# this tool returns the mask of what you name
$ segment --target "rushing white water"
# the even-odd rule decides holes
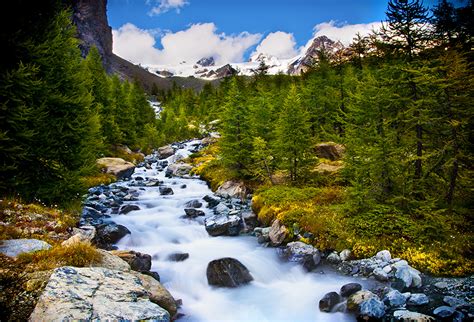
[[[275,249],[262,247],[255,238],[250,236],[230,237],[210,237],[204,228],[202,217],[197,220],[183,219],[185,203],[198,198],[206,205],[200,198],[213,194],[204,181],[197,179],[165,178],[165,174],[154,169],[137,168],[134,176],[150,177],[159,179],[174,190],[174,195],[161,196],[158,187],[147,187],[140,193],[139,201],[129,202],[139,205],[141,210],[131,212],[126,215],[114,216],[114,221],[127,227],[132,233],[121,240],[117,246],[122,249],[130,249],[153,255],[152,270],[159,272],[162,282],[176,299],[182,299],[183,305],[180,312],[186,315],[179,320],[188,321],[352,321],[356,319],[351,315],[340,313],[325,313],[318,310],[318,302],[327,292],[339,290],[342,285],[355,280],[353,278],[327,273],[307,273],[299,266],[293,263],[284,263],[278,258]],[[232,257],[237,259],[247,267],[254,279],[250,284],[233,289],[210,287],[207,282],[206,273],[207,264],[212,260],[223,257]],[[174,253],[189,253],[189,258],[181,262],[169,261],[168,256]],[[190,154],[189,149],[194,142],[190,142],[167,161],[173,163],[177,155],[186,156]],[[211,214],[211,210],[203,208],[207,215]]]

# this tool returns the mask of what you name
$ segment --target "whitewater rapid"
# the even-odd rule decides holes
[[[152,271],[156,271],[160,274],[162,283],[176,299],[182,299],[182,306],[178,312],[185,314],[178,321],[355,321],[355,317],[348,314],[319,312],[318,302],[326,293],[339,290],[342,285],[354,281],[364,284],[361,280],[336,274],[325,268],[320,268],[309,274],[298,264],[282,262],[278,257],[275,249],[260,246],[254,236],[224,237],[210,237],[203,226],[203,216],[192,220],[182,218],[186,202],[197,199],[203,203],[202,211],[211,216],[212,211],[202,199],[206,195],[213,195],[206,183],[200,179],[166,178],[165,171],[157,172],[155,163],[151,169],[137,168],[133,177],[146,177],[163,181],[162,186],[172,187],[174,195],[160,195],[159,187],[145,187],[140,190],[139,201],[126,202],[139,205],[141,209],[127,214],[114,216],[114,221],[127,227],[131,232],[117,244],[119,249],[130,249],[152,255]],[[207,282],[206,269],[209,262],[222,257],[232,257],[237,259],[247,267],[254,279],[250,284],[233,289],[210,287]],[[166,160],[171,164],[180,158],[191,154],[191,148],[200,141],[191,141]],[[189,258],[180,262],[169,260],[168,256],[176,253],[189,253]]]

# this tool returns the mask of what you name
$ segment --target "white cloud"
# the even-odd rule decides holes
[[[113,52],[120,56],[135,63],[151,65],[175,65],[185,61],[191,65],[203,57],[214,57],[216,64],[222,64],[232,62],[242,62],[244,53],[252,46],[258,43],[261,38],[261,34],[251,34],[247,32],[243,32],[237,35],[227,35],[223,33],[217,33],[217,27],[212,23],[192,24],[188,29],[174,33],[170,32],[165,33],[161,39],[162,50],[155,47],[156,41],[152,32],[141,29],[130,23],[124,25],[117,30],[113,30]]]
[[[158,15],[162,13],[164,13],[170,10],[175,9],[177,13],[180,13],[181,8],[189,4],[189,2],[185,0],[159,0],[155,1],[155,2],[160,5],[155,6],[150,10],[148,14],[151,16]]]
[[[284,59],[288,58],[292,58],[298,54],[296,47],[296,42],[294,38],[293,34],[279,31],[268,34],[267,37],[256,47],[255,53],[260,53],[269,54],[278,58]]]
[[[350,44],[358,32],[363,36],[369,34],[372,30],[381,28],[381,22],[375,22],[364,24],[352,24],[340,25],[333,21],[328,22],[324,22],[319,24],[314,27],[314,35],[315,37],[324,35],[331,39],[331,40],[340,41],[346,46]]]

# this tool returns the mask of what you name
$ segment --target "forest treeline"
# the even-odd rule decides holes
[[[0,65],[0,195],[5,196],[18,196],[26,200],[36,199],[49,203],[64,203],[75,198],[84,191],[80,178],[95,172],[95,158],[108,153],[112,145],[125,144],[133,148],[147,149],[149,142],[144,137],[152,138],[157,135],[155,124],[155,113],[148,103],[146,94],[137,83],[123,82],[116,76],[107,75],[102,65],[102,61],[97,49],[92,47],[85,60],[81,56],[76,31],[71,19],[72,12],[63,1],[50,0],[44,2],[20,1],[16,4],[22,15],[16,20],[6,19],[8,25],[1,32],[1,38],[7,49]]]

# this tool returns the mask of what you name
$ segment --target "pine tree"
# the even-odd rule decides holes
[[[235,169],[241,175],[246,175],[251,161],[250,157],[252,145],[251,129],[249,117],[249,108],[243,94],[235,77],[230,84],[222,116],[222,128],[221,132],[222,136],[220,143],[221,152],[223,160],[230,168]]]
[[[311,152],[311,147],[310,132],[308,127],[309,123],[309,117],[307,112],[303,106],[296,85],[291,85],[281,111],[276,128],[276,134],[275,149],[276,153],[279,157],[281,167],[289,171],[290,178],[292,182],[296,182],[301,179],[300,175],[308,164],[312,157]]]

